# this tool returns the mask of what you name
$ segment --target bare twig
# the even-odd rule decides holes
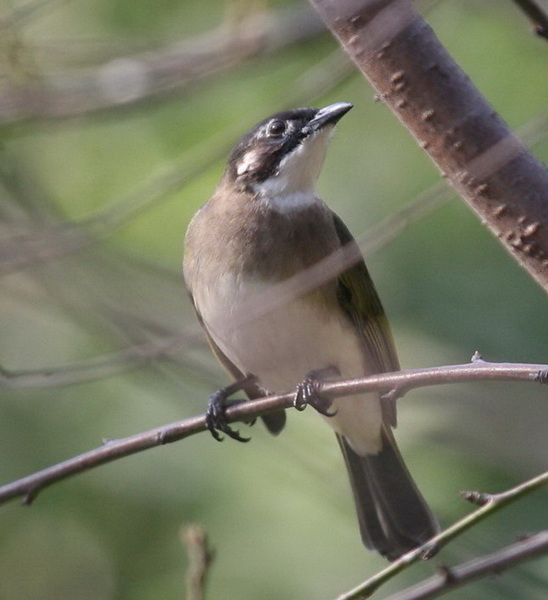
[[[99,111],[112,110],[124,106],[133,105],[174,90],[180,91],[258,55],[268,54],[313,37],[324,30],[324,24],[305,6],[290,6],[289,8],[247,15],[229,27],[222,25],[217,29],[159,50],[120,56],[98,66],[70,71],[58,76],[42,73],[40,77],[23,85],[5,85],[0,92],[0,123],[7,124],[32,118],[49,119],[64,119]],[[0,24],[0,30],[22,17],[17,13],[4,15]]]
[[[4,14],[0,14],[0,32],[4,31],[15,26],[19,27],[35,17],[42,10],[55,8],[55,4],[66,3],[71,0],[28,0],[15,8],[10,8],[10,10]],[[421,12],[426,12],[434,5],[441,1],[439,0],[418,0],[419,8]]]
[[[476,524],[490,515],[522,497],[548,484],[548,471],[500,494],[488,495],[489,499],[484,505],[457,522],[421,546],[406,554],[372,577],[352,590],[340,596],[335,600],[363,600],[370,597],[381,586],[411,565],[426,557],[469,529]]]
[[[534,0],[513,0],[516,5],[523,11],[533,24],[535,33],[541,37],[548,39],[548,16],[541,6]]]
[[[182,536],[186,549],[188,560],[188,564],[186,576],[186,600],[205,600],[205,590],[209,569],[214,558],[213,553],[209,546],[207,535],[201,526],[197,525],[191,525],[185,529]]]
[[[548,383],[548,365],[532,364],[489,363],[477,358],[473,363],[468,364],[401,371],[339,382],[325,382],[319,386],[319,393],[331,397],[340,397],[370,391],[386,392],[392,396],[401,396],[412,388],[469,381],[490,380],[523,381]],[[30,504],[41,490],[56,482],[107,463],[151,448],[183,439],[206,429],[206,415],[200,415],[118,440],[110,440],[100,447],[6,485],[0,488],[0,503],[23,496],[23,503]],[[296,399],[293,392],[234,405],[226,410],[227,422],[243,421],[247,422],[275,410],[291,408]]]
[[[108,377],[148,364],[160,359],[169,357],[183,345],[188,346],[203,338],[200,331],[195,334],[181,332],[159,339],[150,340],[141,344],[136,344],[118,352],[107,353],[90,359],[72,363],[68,365],[43,369],[27,370],[8,370],[0,365],[0,389],[42,389],[75,385]]]
[[[378,95],[405,125],[452,185],[470,205],[516,260],[525,267],[536,281],[548,292],[548,171],[521,143],[474,86],[468,77],[452,59],[417,12],[410,0],[310,0],[351,58],[374,87]]]
[[[388,597],[384,600],[425,600],[441,596],[472,581],[491,575],[497,575],[526,561],[542,556],[548,552],[548,529],[514,543],[488,555],[477,558],[460,565],[449,567],[441,566],[438,575]]]
[[[28,0],[25,2],[21,3],[16,7],[11,9],[4,14],[0,15],[0,33],[3,34],[7,28],[20,27],[31,19],[36,17],[36,14],[42,11],[53,9],[57,4],[68,2],[70,0]]]

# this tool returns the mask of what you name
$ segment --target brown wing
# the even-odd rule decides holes
[[[362,259],[339,275],[338,280],[337,296],[340,304],[356,326],[359,333],[368,362],[376,372],[384,372],[398,370],[399,364],[390,328],[383,308],[373,283],[363,259]],[[351,244],[357,245],[355,241],[347,227],[334,212],[333,217],[337,233],[342,245]],[[383,411],[386,422],[396,427],[396,409],[395,402],[383,403]]]

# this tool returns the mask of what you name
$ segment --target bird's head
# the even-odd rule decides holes
[[[245,189],[289,208],[293,205],[301,205],[314,196],[314,186],[322,166],[330,137],[336,124],[342,116],[352,108],[352,104],[339,102],[322,108],[299,108],[277,113],[260,122],[241,138],[232,151],[229,157],[225,178],[239,189]]]

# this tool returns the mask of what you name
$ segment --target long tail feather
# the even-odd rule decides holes
[[[383,431],[383,448],[378,454],[361,456],[354,452],[344,437],[337,435],[345,460],[349,474],[356,507],[362,540],[366,547],[377,551],[390,560],[394,560],[403,554],[425,542],[439,531],[438,523],[418,489],[404,463],[391,432]]]

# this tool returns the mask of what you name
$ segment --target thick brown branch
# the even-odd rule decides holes
[[[469,364],[401,371],[346,381],[324,383],[319,388],[319,392],[334,397],[340,397],[360,392],[373,391],[386,392],[394,389],[393,393],[401,397],[408,389],[432,385],[482,380],[498,380],[529,381],[547,383],[548,365],[489,363],[479,360]],[[58,481],[118,459],[158,446],[183,439],[206,429],[205,415],[201,415],[118,440],[110,440],[100,447],[6,485],[0,488],[0,503],[23,496],[23,502],[29,504],[42,489]],[[296,393],[281,394],[236,405],[226,409],[227,422],[242,421],[246,422],[280,408],[292,408]]]
[[[411,0],[310,0],[351,58],[372,84],[378,95],[405,125],[452,185],[470,205],[510,252],[544,288],[548,291],[548,171],[517,139],[439,42],[432,31],[414,9]]]

